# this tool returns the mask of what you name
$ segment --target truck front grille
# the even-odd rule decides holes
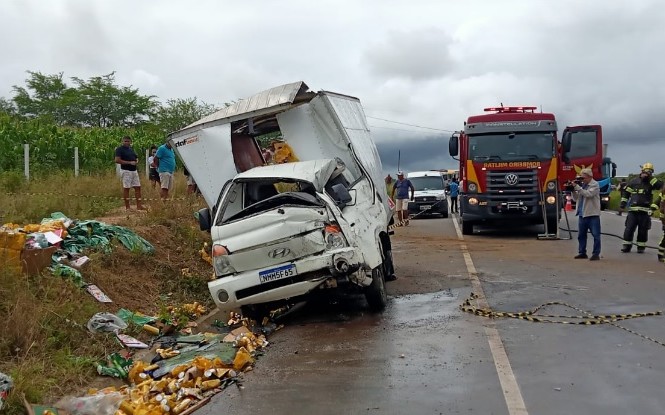
[[[521,202],[527,206],[534,206],[538,204],[539,198],[538,170],[503,170],[501,171],[488,171],[486,178],[486,198],[490,206],[495,206],[510,203]]]

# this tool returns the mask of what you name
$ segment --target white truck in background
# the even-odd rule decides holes
[[[381,161],[370,133],[362,106],[357,98],[325,91],[311,92],[305,83],[297,82],[276,87],[242,100],[169,135],[169,140],[196,182],[209,208],[198,212],[201,229],[210,231],[212,240],[212,262],[217,279],[208,283],[210,292],[220,311],[240,308],[247,314],[258,314],[282,305],[299,303],[314,290],[322,288],[344,288],[363,291],[371,309],[378,311],[384,309],[387,301],[385,282],[394,272],[388,226],[393,219],[384,188]],[[289,162],[269,165],[255,138],[267,135],[280,135],[291,154]]]
[[[408,209],[410,215],[431,215],[436,214],[440,215],[444,218],[448,218],[448,203],[446,191],[446,183],[442,172],[435,170],[410,172],[407,175],[408,180],[414,185],[414,201],[409,202]]]

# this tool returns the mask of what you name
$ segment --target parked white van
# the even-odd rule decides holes
[[[434,170],[430,171],[409,172],[407,175],[408,180],[414,185],[414,201],[409,203],[409,215],[427,215],[438,214],[445,218],[448,217],[448,202],[445,189],[446,183],[443,175],[440,171]]]
[[[302,301],[308,293],[321,288],[344,288],[363,291],[370,307],[381,311],[387,303],[385,279],[394,273],[388,227],[392,218],[384,188],[381,163],[360,102],[357,98],[325,91],[310,92],[305,82],[297,82],[273,88],[236,103],[200,120],[169,136],[170,141],[199,187],[209,207],[199,212],[200,227],[211,232],[213,264],[217,279],[209,283],[210,292],[220,311],[241,308],[246,314]],[[280,145],[287,145],[292,162],[268,165],[256,137],[281,136]]]

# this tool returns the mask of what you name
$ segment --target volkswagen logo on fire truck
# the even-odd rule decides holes
[[[505,175],[505,180],[506,184],[513,186],[518,184],[519,180],[518,176],[515,174],[513,173],[509,173]]]
[[[271,258],[277,259],[278,258],[284,258],[290,254],[291,252],[289,248],[278,248],[269,252],[268,255]]]

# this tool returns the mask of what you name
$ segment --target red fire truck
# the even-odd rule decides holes
[[[557,138],[557,126],[554,114],[535,112],[537,107],[503,107],[485,108],[486,114],[469,117],[464,126],[464,131],[454,134],[449,141],[449,154],[455,158],[459,155],[459,166],[461,183],[459,197],[460,217],[463,234],[472,234],[475,225],[504,223],[545,224],[547,233],[556,233],[560,213],[557,180],[561,158]]]

